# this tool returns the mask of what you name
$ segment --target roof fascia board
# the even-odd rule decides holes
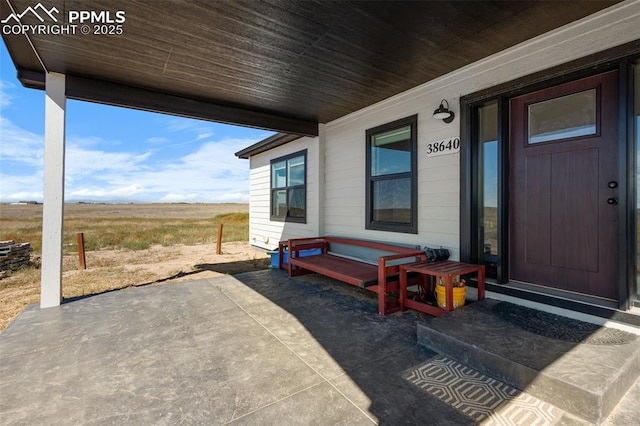
[[[3,30],[2,37],[15,67],[18,73],[18,78],[25,87],[32,88],[19,77],[21,70],[20,68],[36,72],[42,73],[42,87],[36,87],[44,89],[44,65],[39,57],[32,44],[27,33],[17,34],[5,34]],[[15,12],[11,3],[7,0],[0,0],[0,17],[6,17]]]
[[[110,105],[126,107],[193,118],[283,132],[314,136],[318,134],[318,122],[287,117],[265,112],[252,110],[230,105],[218,104],[201,100],[192,99],[146,89],[122,85],[115,83],[74,76],[67,76],[67,98],[96,102]]]
[[[278,133],[244,149],[235,153],[238,158],[247,159],[252,156],[262,153],[300,138],[301,136],[299,135],[283,133]]]
[[[18,80],[21,82],[24,87],[35,89],[45,90],[45,81],[46,77],[44,72],[38,71],[19,69],[17,73]]]
[[[40,89],[44,90],[45,84],[45,72],[37,56],[25,36],[8,37],[2,36],[10,56],[16,69],[18,79],[24,87]],[[17,65],[19,63],[23,64],[23,68],[18,68]]]
[[[136,87],[82,77],[67,75],[66,96],[71,99],[81,100],[168,114],[192,118],[271,130],[301,135],[318,136],[318,122],[305,120],[259,111],[251,110],[236,106],[219,104],[202,100],[192,99]]]
[[[66,97],[73,99],[131,108],[192,118],[271,130],[299,136],[318,136],[318,122],[299,119],[232,106],[192,99],[114,83],[67,75]],[[17,73],[18,78],[25,87],[45,90],[45,73],[38,71],[19,69]]]

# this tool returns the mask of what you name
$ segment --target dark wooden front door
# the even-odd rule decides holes
[[[618,300],[617,275],[618,246],[617,165],[618,152],[617,143],[617,72],[610,72],[513,98],[510,105],[510,202],[509,207],[510,229],[510,279],[613,300]]]

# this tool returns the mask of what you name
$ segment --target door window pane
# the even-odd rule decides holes
[[[497,101],[478,107],[478,140],[481,165],[481,195],[480,240],[482,244],[481,251],[482,261],[485,265],[487,276],[493,278],[497,278],[498,250],[499,246],[498,207],[498,143],[497,139],[498,117]]]
[[[373,221],[400,223],[406,224],[411,223],[412,216],[411,213],[411,178],[404,178],[402,179],[382,180],[373,182],[373,198],[374,202],[373,209]]]
[[[548,100],[529,105],[528,110],[529,137],[527,142],[531,144],[597,134],[597,92],[595,88],[585,91]]]
[[[636,157],[635,169],[636,183],[636,273],[636,286],[638,294],[638,299],[640,299],[640,63],[635,65],[635,115],[634,119],[635,127]]]
[[[484,252],[493,255],[498,255],[498,238],[497,215],[497,198],[498,194],[497,167],[497,140],[489,141],[483,143],[483,168],[484,180],[483,184],[484,190],[484,198],[483,202],[484,216]]]
[[[377,176],[410,172],[411,170],[411,129],[409,125],[404,127],[383,133],[377,134],[373,136],[371,146],[371,176]]]

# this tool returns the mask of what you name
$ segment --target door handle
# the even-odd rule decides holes
[[[616,197],[612,197],[607,199],[607,203],[610,205],[617,205],[618,203],[618,198]]]

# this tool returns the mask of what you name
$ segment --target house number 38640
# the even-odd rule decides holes
[[[460,137],[452,138],[431,142],[426,145],[427,155],[428,157],[451,154],[454,153],[459,152],[460,148]]]

